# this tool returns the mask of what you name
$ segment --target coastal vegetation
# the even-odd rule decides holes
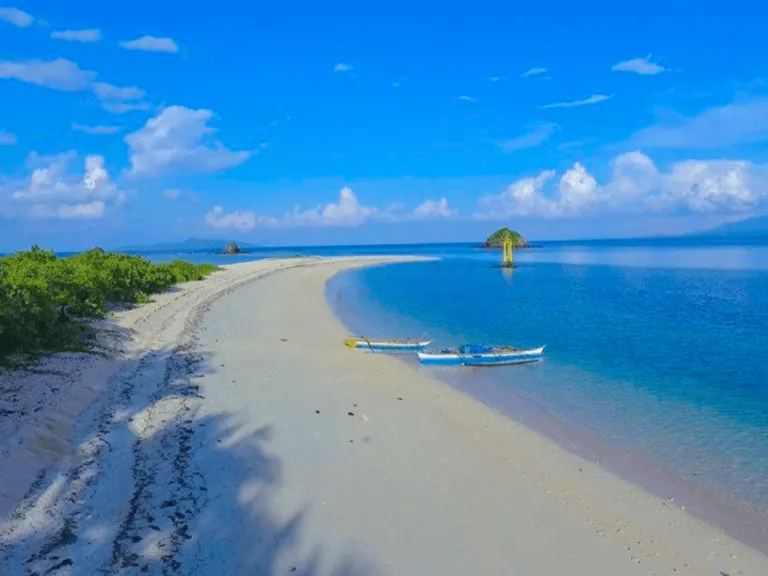
[[[31,250],[0,257],[0,364],[15,355],[34,355],[55,351],[83,349],[88,345],[84,335],[88,320],[102,318],[115,306],[147,302],[152,294],[161,293],[177,283],[202,279],[217,269],[214,265],[200,265],[178,260],[168,263],[154,264],[142,257],[106,252],[98,248],[70,257],[58,257],[52,252],[34,246]]]
[[[526,239],[518,232],[514,231],[507,227],[503,227],[498,230],[489,236],[484,243],[482,247],[489,248],[501,248],[503,240],[508,237],[511,238],[514,248],[529,248],[530,245]]]

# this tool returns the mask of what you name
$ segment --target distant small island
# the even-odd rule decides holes
[[[507,236],[511,237],[514,248],[530,248],[531,246],[529,242],[518,232],[512,230],[507,227],[503,227],[495,232],[487,238],[483,245],[484,248],[502,248],[502,242]]]
[[[184,241],[178,242],[169,242],[147,245],[139,245],[123,246],[116,249],[118,251],[127,252],[223,252],[232,241],[228,241],[219,239],[191,238]],[[258,248],[256,245],[241,241],[237,243],[238,248],[244,251],[249,251]]]
[[[239,247],[237,243],[231,242],[220,252],[223,254],[230,254],[230,255],[243,253],[243,250]]]

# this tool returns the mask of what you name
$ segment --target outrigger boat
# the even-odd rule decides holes
[[[421,364],[453,366],[457,365],[474,366],[487,366],[508,365],[540,361],[544,352],[545,346],[532,349],[522,349],[505,346],[491,346],[463,345],[458,348],[445,350],[435,353],[421,352],[417,353]]]
[[[363,337],[345,338],[345,344],[351,349],[358,349],[367,350],[373,352],[387,352],[391,353],[408,352],[419,352],[425,350],[427,346],[431,343],[431,340],[425,340],[413,338],[383,339],[370,339]]]

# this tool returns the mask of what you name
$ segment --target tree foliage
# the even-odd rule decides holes
[[[488,237],[484,244],[484,247],[489,248],[497,248],[501,247],[502,241],[507,237],[511,237],[514,248],[528,248],[530,245],[521,234],[506,227],[505,227],[498,230]]]
[[[34,246],[31,250],[0,257],[0,362],[15,354],[34,354],[82,347],[83,342],[80,336],[87,321],[105,316],[113,305],[145,303],[151,294],[163,292],[176,283],[202,279],[217,268],[211,265],[198,265],[179,260],[162,264],[154,264],[141,257],[106,252],[97,248],[72,257],[59,258],[52,252]]]

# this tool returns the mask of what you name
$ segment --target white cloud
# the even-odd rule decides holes
[[[4,130],[0,130],[0,146],[11,146],[17,144],[18,140],[16,135],[10,132]]]
[[[548,70],[547,68],[539,67],[535,67],[531,68],[522,74],[521,73],[521,77],[529,77],[543,74],[547,72]]]
[[[243,232],[253,230],[257,225],[262,226],[267,226],[272,225],[274,219],[257,217],[252,211],[235,211],[226,213],[221,206],[214,206],[205,216],[205,222],[207,226],[220,229],[233,228]]]
[[[458,95],[458,100],[462,101],[471,102],[476,102],[476,99],[467,95],[460,95],[459,97]]]
[[[533,126],[526,134],[504,141],[497,143],[504,153],[508,153],[527,148],[535,147],[541,144],[550,138],[553,133],[559,129],[559,125],[551,122],[544,122]]]
[[[68,218],[93,219],[99,218],[104,215],[106,208],[105,204],[102,200],[97,200],[89,203],[70,205],[60,205],[55,211],[50,214],[59,218],[67,219]],[[38,215],[45,217],[50,213],[43,212]]]
[[[340,191],[338,203],[330,203],[303,211],[297,206],[293,212],[287,216],[283,220],[293,224],[302,225],[351,226],[359,226],[376,213],[377,209],[361,205],[353,191],[347,186]]]
[[[33,60],[21,61],[0,61],[0,79],[14,79],[62,91],[80,91],[88,88],[95,77],[95,72],[81,70],[77,64],[65,59],[60,58],[50,61]]]
[[[105,102],[101,105],[105,110],[113,114],[122,114],[134,111],[146,111],[150,109],[149,103],[145,102],[138,102],[134,103],[126,102]]]
[[[207,124],[213,117],[213,111],[202,109],[192,109],[181,106],[172,106],[165,109],[156,116],[148,120],[144,127],[133,133],[126,135],[124,139],[129,148],[132,175],[152,175],[166,172],[182,170],[201,172],[215,172],[236,166],[244,162],[251,156],[253,152],[229,150],[211,136],[216,131]]]
[[[664,188],[661,193],[652,198],[651,207],[660,210],[676,209],[681,206],[689,208],[692,212],[710,212],[733,211],[749,209],[765,198],[768,182],[757,182],[752,172],[753,167],[751,163],[743,161],[692,161],[680,162],[673,166],[672,171],[664,176]]]
[[[651,55],[649,55],[644,58],[637,58],[617,63],[612,67],[612,71],[633,72],[642,75],[655,75],[665,71],[664,67],[655,63],[651,62]]]
[[[742,143],[764,142],[768,137],[768,99],[758,99],[753,101],[710,108],[696,116],[688,118],[682,118],[672,122],[663,122],[640,131],[633,135],[630,140],[633,146],[668,148],[692,148],[706,149],[726,147]]]
[[[75,63],[65,59],[60,58],[52,61],[31,60],[21,61],[0,61],[0,79],[14,79],[56,90],[73,92],[77,91],[90,90],[101,100],[104,108],[111,112],[122,113],[131,110],[145,110],[150,107],[147,103],[126,103],[125,100],[136,100],[144,97],[144,91],[135,86],[125,87],[119,87],[105,82],[95,81],[96,72],[83,70]]]
[[[386,209],[363,205],[351,189],[346,187],[340,190],[338,201],[321,204],[309,209],[303,209],[299,206],[281,217],[259,216],[250,211],[238,211],[227,214],[219,205],[206,214],[206,222],[209,226],[222,228],[244,226],[243,230],[258,227],[358,227],[370,221],[389,222],[397,222],[451,218],[457,214],[449,205],[447,199],[426,200],[409,212],[405,210],[403,204],[395,204]],[[166,190],[163,196],[167,199],[174,200],[182,198],[185,192],[178,190]]]
[[[659,170],[651,159],[639,151],[632,151],[616,157],[612,162],[613,172],[609,181],[601,186],[580,162],[564,173],[557,186],[546,187],[555,176],[555,171],[546,171],[533,178],[522,178],[511,184],[502,194],[483,197],[479,200],[477,218],[506,218],[512,216],[533,216],[550,218],[579,216],[584,214],[639,213],[727,213],[752,209],[768,203],[768,166],[757,167],[747,161],[719,160],[702,161],[692,160],[675,163],[665,172]]]
[[[144,97],[145,91],[135,86],[125,87],[120,87],[102,82],[94,82],[91,87],[95,95],[102,100],[138,100]]]
[[[102,39],[101,31],[98,29],[84,29],[82,30],[73,30],[55,31],[51,33],[50,38],[84,43],[96,42]]]
[[[560,179],[559,188],[558,211],[563,214],[579,214],[598,200],[597,195],[598,187],[597,182],[593,176],[589,174],[584,166],[580,163],[576,162],[571,169],[567,170]]]
[[[93,135],[105,135],[112,134],[116,133],[122,129],[118,126],[108,126],[100,125],[92,126],[76,124],[72,124],[72,129],[83,132]]]
[[[556,175],[555,170],[542,171],[537,177],[522,178],[509,185],[505,191],[499,195],[487,196],[479,200],[479,210],[476,217],[489,219],[502,218],[514,215],[526,216],[531,215],[552,215],[554,208],[554,202],[540,194],[543,186]]]
[[[17,8],[9,7],[4,8],[0,8],[0,21],[4,21],[21,28],[25,28],[31,26],[34,22],[34,17],[27,13]]]
[[[98,218],[104,215],[108,207],[121,204],[126,196],[110,178],[105,166],[104,157],[97,155],[85,156],[83,174],[77,174],[70,171],[70,165],[77,157],[76,153],[71,152],[44,159],[34,154],[30,159],[31,163],[45,162],[44,166],[33,169],[29,179],[4,185],[0,192],[13,200],[14,206],[20,215],[39,218]]]
[[[497,82],[502,81],[506,79],[506,77],[502,76],[493,76],[488,79],[492,82]]]
[[[129,50],[134,50],[155,52],[174,53],[179,52],[179,47],[173,39],[165,37],[155,37],[146,35],[134,40],[121,42],[120,46]]]
[[[344,63],[338,63],[333,68],[334,72],[348,72],[353,70],[353,67],[351,65]]]
[[[416,207],[413,211],[413,217],[417,219],[440,219],[449,218],[455,215],[455,213],[450,207],[446,198],[442,198],[438,200],[426,200]]]
[[[595,104],[609,99],[613,97],[613,95],[609,95],[597,94],[598,95],[593,95],[586,99],[573,101],[567,101],[556,103],[539,106],[540,109],[569,108]]]

